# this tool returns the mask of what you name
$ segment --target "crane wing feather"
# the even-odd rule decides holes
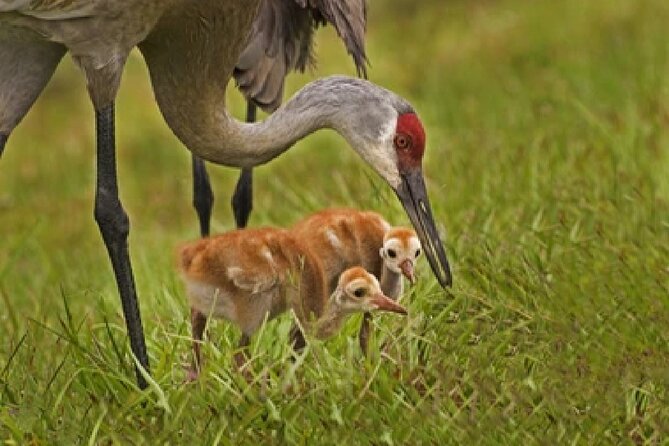
[[[314,62],[312,47],[314,30],[321,25],[332,24],[345,44],[356,65],[359,74],[366,75],[366,66],[367,62],[364,46],[364,36],[366,21],[366,0],[261,0],[258,11],[249,35],[247,45],[241,54],[234,71],[234,76],[238,86],[247,99],[252,100],[266,111],[273,111],[281,104],[285,77],[292,70],[303,71]]]
[[[348,52],[354,60],[359,75],[366,77],[366,68],[367,60],[365,52],[364,43],[366,24],[366,0],[308,0],[311,8],[319,19],[322,24],[328,23],[335,27],[338,34],[345,44]],[[303,3],[307,0],[299,0]]]

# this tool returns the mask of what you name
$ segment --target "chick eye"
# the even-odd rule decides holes
[[[404,134],[397,134],[394,139],[394,143],[397,149],[400,149],[405,150],[410,148],[411,144],[411,140],[409,136]]]
[[[415,257],[417,257],[421,254],[421,250],[419,249],[417,249],[415,253]]]
[[[390,258],[395,258],[397,255],[394,249],[389,249],[388,248],[387,253]]]
[[[364,296],[366,291],[364,288],[359,288],[354,291],[354,295],[359,298]]]

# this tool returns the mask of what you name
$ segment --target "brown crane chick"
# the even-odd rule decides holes
[[[349,209],[328,209],[313,214],[298,222],[292,229],[294,236],[319,255],[330,291],[335,289],[339,275],[346,269],[358,264],[379,278],[381,288],[384,294],[397,301],[403,290],[402,274],[413,284],[415,280],[414,265],[422,250],[419,238],[413,229],[401,227],[392,227],[379,213]],[[360,331],[360,344],[362,349],[366,354],[371,315],[366,312]]]
[[[265,320],[269,320],[292,308],[304,329],[318,338],[324,339],[333,335],[348,316],[354,313],[382,310],[406,314],[406,310],[382,293],[378,280],[359,266],[342,272],[333,292],[329,293],[322,266],[314,251],[307,248],[287,230],[263,228],[239,230],[185,244],[178,251],[178,264],[184,280],[191,309],[194,363],[189,371],[188,380],[196,379],[200,369],[200,345],[208,316],[226,319],[241,328],[240,351],[234,358],[240,368],[246,360],[244,351],[252,336]]]

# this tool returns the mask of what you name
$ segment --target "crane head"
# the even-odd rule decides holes
[[[403,314],[407,314],[407,310],[402,306],[383,294],[378,281],[374,276],[361,267],[354,267],[344,271],[339,278],[337,288],[333,294],[336,304],[340,310],[346,313],[381,311],[393,312]]]
[[[423,125],[415,112],[407,102],[385,90],[376,101],[376,107],[367,107],[365,116],[354,116],[348,119],[357,121],[350,126],[356,131],[350,132],[347,139],[369,165],[381,175],[393,189],[403,206],[417,234],[432,270],[442,287],[452,286],[452,278],[450,268],[443,244],[437,231],[427,193],[422,167],[426,139]]]
[[[398,227],[389,229],[384,236],[383,244],[380,249],[379,253],[386,267],[391,271],[395,273],[404,275],[412,285],[415,281],[414,266],[422,251],[420,242],[414,230],[408,228]]]
[[[398,185],[393,187],[419,237],[431,267],[442,287],[451,286],[452,280],[450,268],[443,244],[437,231],[426,189],[422,168],[422,160],[425,149],[425,133],[422,125],[416,113],[409,112],[398,115],[395,134],[392,142],[397,161],[397,168],[400,180]]]

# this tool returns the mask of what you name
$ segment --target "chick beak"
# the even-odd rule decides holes
[[[377,310],[393,312],[406,315],[408,313],[405,307],[399,304],[383,294],[379,293],[374,295],[370,298],[370,302],[375,306]]]
[[[414,270],[414,266],[412,260],[406,259],[400,263],[399,267],[402,273],[407,279],[411,285],[414,285],[416,280]]]

